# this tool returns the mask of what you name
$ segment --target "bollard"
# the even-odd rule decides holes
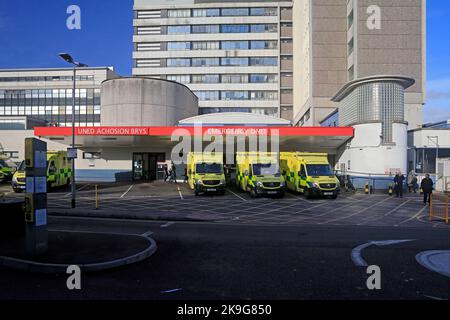
[[[95,199],[96,199],[95,204],[95,208],[97,211],[99,207],[99,203],[98,190],[98,185],[95,185],[95,195],[96,193]]]
[[[392,182],[390,185],[389,183],[388,192],[389,196],[392,196],[393,194],[393,187]]]
[[[370,183],[366,182],[365,189],[365,194],[369,194],[370,192],[369,188],[369,184]]]

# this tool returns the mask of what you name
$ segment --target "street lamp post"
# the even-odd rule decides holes
[[[60,53],[59,56],[68,63],[73,65],[73,78],[72,101],[72,143],[71,145],[73,150],[75,150],[75,105],[76,99],[75,101],[76,81],[76,67],[88,67],[87,65],[79,62],[75,62],[71,55],[67,53]],[[71,195],[72,193],[71,207],[74,208],[76,207],[76,196],[75,173],[75,158],[72,158],[72,164],[71,187]]]

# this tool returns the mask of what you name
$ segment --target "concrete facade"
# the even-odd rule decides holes
[[[403,75],[414,79],[416,83],[405,93],[405,119],[409,125],[409,130],[422,126],[422,108],[426,101],[426,0],[398,0],[394,1],[384,0],[309,0],[294,2],[294,88],[294,123],[300,125],[317,125],[336,109],[337,105],[329,100],[337,90],[349,81],[366,77],[387,74]],[[372,5],[380,9],[381,29],[372,29],[367,26],[373,16]]]
[[[179,120],[194,116],[198,114],[198,98],[193,94],[191,90],[184,85],[175,82],[158,79],[144,78],[121,78],[105,81],[102,85],[102,126],[172,126],[177,124]]]
[[[200,113],[227,112],[249,112],[281,117],[292,121],[293,84],[292,1],[199,1],[187,0],[169,1],[135,0],[133,71],[133,76],[150,76],[177,81],[185,84],[200,97]]]

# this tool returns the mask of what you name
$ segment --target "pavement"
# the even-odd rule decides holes
[[[194,196],[193,192],[183,183],[174,184],[154,182],[152,183],[130,183],[98,184],[98,209],[96,209],[95,183],[82,183],[77,186],[77,209],[70,209],[70,190],[53,190],[48,196],[49,213],[52,215],[65,216],[93,217],[182,221],[204,221],[220,223],[276,225],[351,225],[442,228],[450,228],[441,219],[428,220],[428,207],[423,205],[422,198],[419,194],[405,194],[404,199],[381,194],[342,193],[338,199],[307,199],[301,195],[287,192],[284,199],[264,198],[253,199],[246,193],[238,191],[232,185],[224,196],[206,195]],[[8,197],[24,197],[9,192]]]

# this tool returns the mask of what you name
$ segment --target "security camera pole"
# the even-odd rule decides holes
[[[72,153],[75,149],[75,102],[76,80],[76,68],[78,67],[82,68],[83,67],[88,67],[88,65],[79,62],[75,62],[71,55],[67,53],[60,53],[59,56],[68,63],[73,65],[73,80],[72,103]],[[71,207],[74,208],[76,207],[76,196],[75,173],[75,162],[76,154],[72,158],[71,192],[72,194]]]

